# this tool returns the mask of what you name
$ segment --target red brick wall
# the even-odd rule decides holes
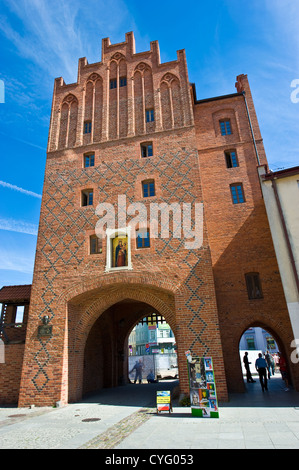
[[[257,176],[257,162],[243,96],[197,103],[192,107],[188,75],[184,51],[178,51],[177,60],[161,65],[157,41],[153,42],[149,51],[136,54],[133,35],[129,32],[124,43],[111,45],[109,39],[103,40],[102,61],[96,64],[88,64],[85,58],[80,60],[77,83],[66,85],[61,78],[55,81],[44,188],[19,405],[32,404],[42,405],[81,399],[83,393],[106,384],[116,385],[127,376],[124,362],[127,335],[138,319],[135,308],[141,304],[140,318],[152,309],[165,317],[174,331],[177,343],[181,392],[189,393],[185,351],[190,349],[194,355],[209,355],[213,357],[219,400],[227,400],[227,382],[231,390],[241,390],[243,385],[238,354],[239,339],[246,328],[253,324],[265,325],[274,332],[286,349],[290,341],[291,330]],[[117,195],[126,195],[128,203],[137,202],[150,203],[142,198],[141,183],[145,179],[155,179],[157,191],[154,202],[205,203],[204,241],[200,249],[188,250],[179,238],[153,239],[150,248],[137,250],[133,235],[131,245],[133,270],[118,272],[105,272],[107,246],[104,239],[101,254],[89,255],[88,241],[98,219],[94,211],[99,202],[117,205]],[[238,79],[238,91],[245,89],[261,162],[266,160],[246,75]],[[261,301],[248,301],[244,276],[247,271],[260,272],[264,295]],[[233,207],[229,190],[230,183],[242,181],[247,203]],[[236,169],[225,169],[224,150],[237,149],[240,166]],[[53,333],[52,337],[38,337],[37,332],[44,315],[49,315]],[[94,190],[94,207],[80,207],[81,190],[89,188]],[[218,121],[226,117],[230,118],[233,134],[225,138],[220,135]],[[141,142],[153,142],[154,157],[140,158]],[[95,152],[95,167],[83,169],[83,155],[88,152]],[[118,80],[126,72],[127,86],[110,89],[110,78]],[[132,311],[123,318],[123,330],[119,329],[124,300],[131,302]],[[146,122],[145,111],[153,107],[155,111],[155,122]],[[83,134],[84,120],[92,120],[91,134]],[[102,354],[105,349],[111,351],[112,357]],[[101,372],[95,377],[96,364]]]
[[[131,298],[135,302],[142,302],[143,310],[138,312],[141,318],[145,308],[152,309],[165,316],[175,332],[178,348],[181,390],[188,393],[188,386],[185,351],[190,348],[194,354],[213,354],[220,397],[226,399],[227,395],[210,254],[206,234],[202,248],[195,250],[185,249],[184,240],[172,238],[172,231],[169,239],[152,239],[150,248],[137,251],[134,233],[131,242],[133,271],[105,272],[107,246],[104,239],[102,253],[95,256],[88,253],[88,241],[99,217],[94,214],[98,202],[117,204],[118,195],[126,195],[128,203],[143,202],[149,210],[149,202],[184,203],[203,202],[187,70],[184,51],[178,51],[177,60],[161,65],[157,42],[151,43],[150,51],[135,55],[133,35],[127,34],[125,44],[111,45],[108,40],[103,41],[102,63],[89,65],[84,58],[79,63],[78,84],[65,85],[61,78],[55,82],[47,161],[27,338],[20,402],[41,404],[78,399],[85,392],[105,382],[106,369],[94,380],[94,366],[89,357],[98,357],[100,369],[104,361],[100,359],[107,339],[103,333],[100,345],[96,346],[93,339],[98,326],[111,332],[107,347],[111,349],[114,356],[111,365],[114,372],[108,383],[115,385],[126,374],[119,362],[118,352],[125,349],[126,338],[137,319],[128,314],[126,327],[121,334],[111,320],[104,323],[105,313],[116,302]],[[45,314],[49,315],[53,331],[52,338],[37,338],[37,328]],[[155,179],[157,194],[150,202],[142,197],[141,184],[144,179]],[[94,207],[80,207],[81,190],[88,188],[94,189]],[[140,143],[151,141],[155,156],[141,159]],[[95,167],[83,168],[83,155],[87,152],[95,152]],[[125,73],[127,77],[127,86],[110,89],[110,79],[119,80]],[[92,132],[88,135],[82,134],[84,120],[92,120]],[[155,122],[146,122],[146,109],[155,109]],[[100,104],[102,112],[97,112]]]
[[[11,345],[5,345],[5,364],[0,363],[0,404],[17,404],[18,402],[20,385],[22,369],[24,350],[25,344],[13,344]]]
[[[288,353],[292,337],[292,331],[285,300],[257,172],[258,163],[248,119],[244,98],[242,95],[216,100],[201,102],[195,105],[195,123],[199,153],[201,175],[209,241],[211,251],[221,334],[228,386],[231,391],[243,391],[243,383],[238,349],[241,336],[249,326],[260,326],[272,333],[282,349]],[[246,75],[238,79],[238,91],[245,90],[248,106],[261,163],[267,163],[250,91]],[[263,299],[249,300],[245,280],[245,273],[256,272],[260,273],[263,295]],[[245,204],[233,204],[230,189],[230,183],[242,182],[245,195]],[[224,152],[232,149],[237,152],[239,167],[227,169]],[[220,135],[219,119],[230,118],[232,126],[232,135],[224,136]],[[295,386],[298,386],[298,370],[290,365]]]
[[[94,213],[95,207],[80,207],[80,190],[84,187],[95,187],[95,201],[117,203],[117,194],[126,194],[128,200],[141,201],[138,186],[140,181],[149,177],[158,178],[160,198],[155,201],[174,202],[178,201],[191,202],[200,201],[201,191],[196,149],[192,148],[193,131],[180,131],[170,134],[164,133],[153,137],[155,156],[148,159],[139,158],[140,138],[131,139],[126,145],[104,144],[96,150],[96,167],[85,170],[80,167],[84,148],[68,152],[69,158],[59,152],[48,157],[37,249],[37,258],[31,302],[30,322],[28,328],[28,337],[34,338],[27,346],[25,360],[27,371],[24,375],[23,403],[28,403],[28,391],[34,394],[35,399],[58,401],[61,397],[61,380],[72,382],[71,375],[70,357],[64,361],[65,313],[67,306],[63,303],[65,292],[84,283],[83,293],[89,301],[92,287],[99,289],[104,278],[108,289],[116,281],[116,273],[104,273],[106,262],[106,246],[104,241],[102,254],[94,256],[88,254],[88,237],[99,218]],[[201,250],[186,250],[181,240],[171,238],[167,240],[152,239],[150,249],[136,250],[135,240],[131,240],[133,272],[117,273],[117,280],[123,287],[131,279],[145,297],[146,287],[156,291],[155,297],[162,298],[165,287],[158,289],[156,276],[165,278],[166,287],[175,307],[173,325],[178,344],[182,391],[188,392],[185,351],[191,348],[195,354],[214,353],[216,366],[219,370],[219,392],[226,398],[226,387],[223,372],[221,345],[217,323],[217,314],[210,256],[206,238]],[[36,339],[36,330],[44,312],[50,315],[53,326],[53,338],[44,341]],[[73,341],[72,331],[78,327],[71,316],[68,320],[68,342]],[[81,329],[80,346],[82,356],[86,333]],[[61,377],[66,369],[66,360],[68,364],[68,379]],[[86,300],[81,299],[83,312],[87,307]],[[104,293],[97,290],[96,295],[101,297]],[[97,310],[93,322],[100,315]],[[32,390],[32,376],[36,390]],[[115,153],[123,158],[115,159]],[[78,318],[81,328],[83,320]],[[103,153],[105,160],[100,160]],[[214,341],[218,346],[212,347]]]

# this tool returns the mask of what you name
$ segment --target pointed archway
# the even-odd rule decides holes
[[[250,375],[259,384],[259,378],[255,366],[255,362],[260,353],[266,359],[267,353],[272,360],[273,357],[273,366],[269,366],[267,373],[268,378],[275,376],[281,379],[279,368],[275,366],[276,358],[274,357],[274,353],[281,353],[286,360],[287,366],[287,374],[289,378],[288,384],[290,383],[291,373],[291,369],[287,354],[287,351],[282,338],[273,327],[269,326],[262,322],[254,322],[242,331],[239,342],[239,359],[240,369],[242,372],[243,384],[244,388],[247,392],[251,392],[251,387],[247,385]],[[250,372],[248,377],[243,363],[245,352],[250,363],[249,368]],[[282,379],[281,382],[283,384]]]
[[[68,305],[70,328],[69,342],[68,379],[69,388],[68,393],[68,402],[80,400],[84,394],[106,387],[114,387],[126,383],[128,375],[126,340],[130,331],[139,319],[154,311],[163,316],[174,332],[176,327],[175,318],[173,307],[174,303],[173,294],[157,289],[142,289],[138,286],[120,285],[98,290],[89,295],[81,296],[71,300]]]

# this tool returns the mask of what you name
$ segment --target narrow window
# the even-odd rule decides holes
[[[125,87],[127,84],[127,78],[125,77],[120,77],[119,82],[119,86],[121,87]]]
[[[232,168],[237,167],[239,166],[237,156],[236,151],[226,151],[225,154],[225,156],[227,168]]]
[[[247,349],[252,350],[256,349],[255,348],[255,341],[253,336],[247,336],[246,339],[247,345]]]
[[[91,235],[89,241],[90,239],[90,254],[95,254],[102,253],[102,241],[95,235]]]
[[[88,206],[93,205],[93,190],[91,189],[86,189],[88,190],[83,190],[81,193],[81,205],[84,206]]]
[[[141,146],[141,157],[144,158],[153,156],[153,146],[151,142],[147,143],[142,143]]]
[[[150,247],[150,237],[149,230],[147,229],[140,229],[136,231],[136,233],[137,249]]]
[[[142,182],[142,187],[143,197],[150,197],[155,196],[155,184],[154,180],[150,180]]]
[[[146,122],[154,122],[155,118],[154,117],[154,109],[149,109],[147,110],[146,111]]]
[[[88,155],[84,155],[84,168],[93,167],[95,162],[95,156],[94,154],[90,154]]]
[[[24,319],[24,311],[25,307],[23,306],[18,306],[16,307],[15,318],[14,323],[23,323]]]
[[[227,120],[223,120],[219,121],[220,125],[221,134],[222,136],[227,135],[231,135],[232,133],[230,121],[230,120],[225,119]]]
[[[110,82],[110,89],[114,89],[117,88],[117,79],[111,79]]]
[[[91,121],[85,121],[84,124],[84,134],[89,134],[91,133],[91,129],[92,125]]]
[[[230,184],[231,193],[233,204],[245,203],[244,191],[243,193],[243,187],[242,183],[236,183],[231,185]]]
[[[245,276],[246,283],[248,295],[249,300],[250,299],[259,299],[263,298],[263,297],[260,280],[259,273],[246,273]]]

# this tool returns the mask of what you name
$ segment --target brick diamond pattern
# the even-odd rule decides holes
[[[138,175],[155,172],[159,174],[163,183],[163,197],[159,199],[159,203],[164,202],[170,204],[174,202],[181,204],[185,202],[194,203],[199,202],[193,178],[194,166],[194,160],[191,154],[184,151],[162,156],[158,158],[132,159],[104,162],[88,171],[76,168],[64,169],[59,172],[55,169],[51,172],[51,162],[47,173],[43,199],[43,215],[39,236],[44,269],[43,274],[46,286],[41,295],[43,306],[39,314],[40,321],[44,315],[49,315],[51,322],[55,316],[55,303],[58,296],[53,284],[63,275],[63,268],[72,263],[79,268],[84,261],[84,238],[81,234],[88,230],[94,230],[96,219],[94,212],[97,202],[106,203],[117,203],[117,195],[126,195],[128,204],[136,202],[132,190]],[[183,249],[186,253],[183,263],[189,267],[190,271],[186,284],[189,296],[185,306],[191,316],[188,326],[193,335],[194,339],[191,345],[191,351],[197,343],[201,343],[201,334],[208,325],[200,319],[200,311],[204,303],[200,295],[200,287],[204,281],[196,274],[196,265],[201,262],[198,250],[188,250],[184,249],[185,239],[173,239],[170,222],[170,236],[166,239],[161,239],[162,247],[156,249],[157,255],[162,255],[167,250],[171,250],[174,254]],[[35,356],[35,361],[38,366],[38,371],[32,380],[36,389],[40,391],[45,387],[49,380],[46,370],[50,355],[47,347],[49,340],[45,342],[39,337],[40,349]],[[89,187],[97,184],[100,194],[100,201],[95,201],[95,206],[80,208],[74,203],[79,196],[76,192],[77,188]],[[113,187],[115,200],[111,202],[111,187]]]

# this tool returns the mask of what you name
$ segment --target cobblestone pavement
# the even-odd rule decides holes
[[[155,412],[155,405],[156,389],[171,389],[178,385],[178,381],[165,381],[158,384],[133,384],[113,389],[102,390],[99,394],[91,396],[79,403],[72,404],[59,408],[32,408],[0,407],[0,449],[90,449],[95,448],[109,449],[113,448],[152,416],[151,411]]]
[[[189,408],[179,407],[177,401],[173,403],[173,413],[161,413],[157,416],[155,404],[156,390],[171,389],[177,385],[176,381],[156,384],[129,385],[115,389],[104,390],[79,403],[72,404],[59,408],[42,408],[24,409],[8,407],[0,407],[0,449],[97,449],[118,451],[136,449],[250,449],[256,448],[269,449],[299,449],[299,393],[293,391],[285,392],[281,380],[278,376],[269,381],[269,392],[262,393],[259,382],[248,384],[246,394],[231,394],[229,403],[219,404],[219,419],[206,419],[193,417]]]
[[[93,439],[79,448],[83,449],[112,449],[117,447],[123,440],[129,436],[141,426],[155,414],[156,410],[148,408],[140,409],[140,410],[125,418],[107,430],[107,431]]]

